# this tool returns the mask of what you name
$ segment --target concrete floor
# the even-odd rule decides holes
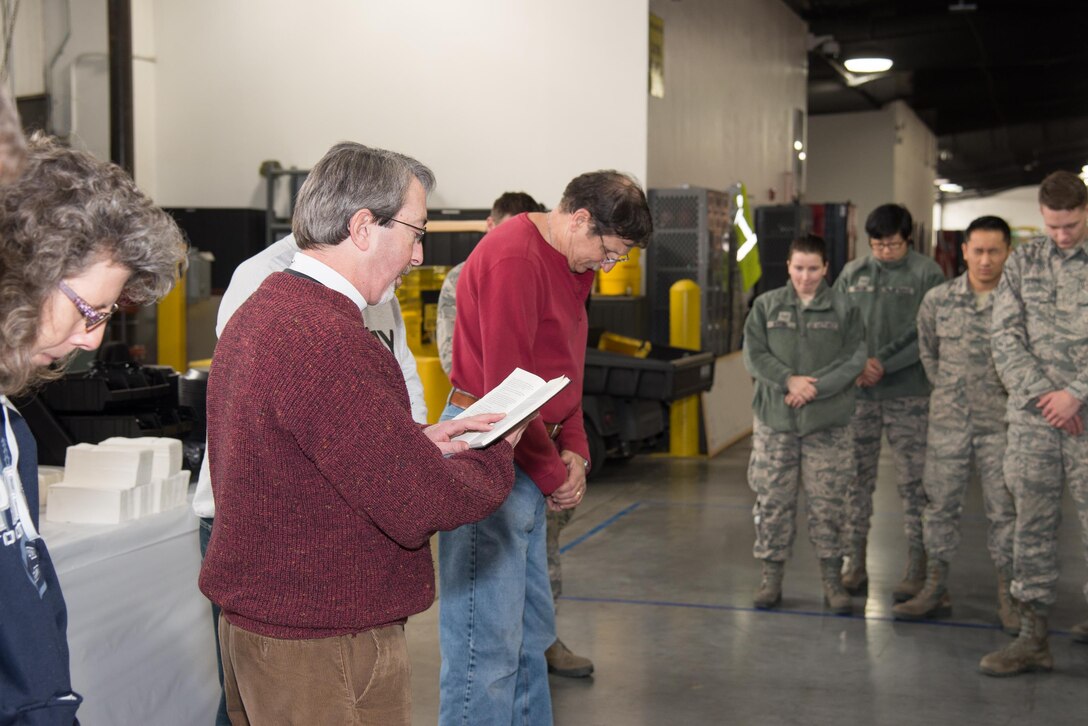
[[[1067,497],[1060,541],[1063,582],[1051,622],[1055,673],[994,680],[975,670],[980,656],[1009,641],[997,627],[994,572],[984,545],[986,525],[977,486],[972,487],[964,516],[963,541],[951,573],[952,618],[921,623],[897,623],[891,620],[891,589],[901,576],[906,546],[890,460],[882,461],[869,554],[870,595],[853,618],[824,615],[817,564],[801,522],[793,558],[787,567],[781,610],[753,611],[750,599],[759,579],[759,565],[752,557],[751,493],[745,475],[750,446],[746,440],[710,461],[639,457],[626,464],[611,464],[589,488],[588,496],[563,536],[564,591],[558,614],[559,634],[572,649],[595,660],[596,675],[582,681],[550,677],[556,724],[586,726],[709,724],[773,725],[864,724],[986,724],[1083,724],[1088,706],[1088,646],[1072,642],[1068,630],[1088,615],[1081,589],[1088,577],[1074,514]],[[413,667],[414,724],[435,724],[438,702],[437,610],[436,606],[409,621],[408,637]]]

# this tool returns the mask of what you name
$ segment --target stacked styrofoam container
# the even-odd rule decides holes
[[[77,444],[67,449],[64,481],[50,486],[45,519],[55,522],[101,523],[119,523],[184,505],[186,501],[190,473],[182,468],[182,446],[180,440],[154,437],[130,438],[114,437],[97,444]]]
[[[39,465],[38,470],[38,491],[39,507],[40,511],[44,511],[47,501],[48,488],[52,485],[64,481],[64,467],[44,465]]]

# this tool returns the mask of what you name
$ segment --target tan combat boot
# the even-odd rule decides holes
[[[866,567],[867,549],[867,541],[854,541],[851,553],[846,559],[842,575],[842,585],[849,594],[855,596],[867,594],[868,586],[868,579]]]
[[[932,559],[927,562],[927,573],[925,583],[921,590],[910,600],[894,605],[892,609],[894,619],[913,621],[931,618],[946,617],[951,613],[951,602],[947,589],[948,563],[940,560]]]
[[[768,560],[763,560],[761,584],[754,597],[753,604],[757,609],[771,609],[777,607],[781,601],[781,592],[784,573],[784,562]]]
[[[1047,672],[1053,670],[1053,659],[1049,650],[1047,637],[1048,627],[1046,608],[1028,603],[1019,603],[1020,631],[1017,639],[1005,647],[982,657],[979,668],[982,673],[991,676],[1002,677],[1011,676],[1034,671]]]
[[[842,558],[825,558],[820,560],[821,573],[825,604],[832,613],[839,615],[848,615],[852,613],[852,604],[851,597],[842,585]]]
[[[545,655],[549,673],[553,673],[559,676],[573,678],[586,678],[594,672],[594,665],[590,659],[575,654],[569,650],[562,641],[558,639],[545,651]]]
[[[894,602],[900,603],[910,600],[920,592],[926,582],[926,555],[923,547],[916,545],[911,545],[909,549],[908,558],[904,577],[892,592]]]
[[[1073,641],[1080,643],[1088,643],[1088,620],[1072,627],[1071,632]]]
[[[1010,594],[1011,577],[1006,573],[998,572],[998,614],[1003,632],[1014,637],[1019,634],[1020,626],[1019,613]]]

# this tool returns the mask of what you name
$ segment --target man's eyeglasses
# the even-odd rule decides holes
[[[605,246],[603,236],[599,234],[600,244],[604,257],[601,262],[602,265],[614,265],[628,261],[630,256],[626,254],[616,257],[610,256],[614,253]]]
[[[84,319],[86,333],[90,332],[105,324],[120,307],[115,303],[106,311],[98,310],[78,295],[65,282],[61,281],[57,284],[63,294],[71,300]]]
[[[416,231],[414,242],[417,243],[422,243],[424,237],[426,233],[426,228],[417,226],[392,217],[391,217],[386,221],[395,222],[410,228]]]
[[[870,242],[870,244],[873,249],[889,250],[896,250],[901,248],[907,244],[905,241],[885,242]]]

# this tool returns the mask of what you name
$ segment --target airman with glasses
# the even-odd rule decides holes
[[[930,387],[918,353],[917,312],[926,291],[945,281],[941,270],[932,259],[910,248],[913,224],[910,212],[899,204],[885,204],[876,208],[865,221],[872,254],[847,263],[835,284],[860,311],[866,327],[867,362],[859,378],[854,423],[857,474],[846,496],[847,521],[844,528],[848,552],[843,584],[853,595],[867,592],[866,552],[882,438],[885,432],[896,462],[897,487],[904,505],[904,525],[909,547],[907,573],[891,594],[897,603],[912,599],[922,589],[926,572],[921,519],[926,500],[922,482],[925,457]]]

